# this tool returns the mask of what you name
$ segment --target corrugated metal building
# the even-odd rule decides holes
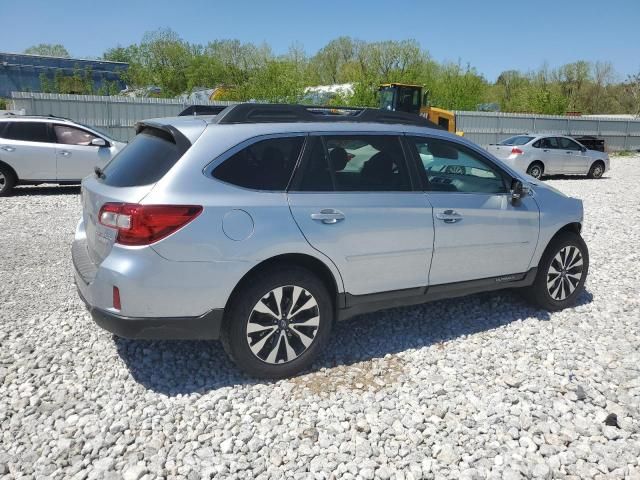
[[[115,82],[120,90],[126,86],[119,75],[128,69],[128,63],[41,56],[36,55],[5,53],[0,52],[0,97],[10,97],[11,91],[41,92],[41,74],[45,74],[49,79],[53,79],[57,71],[66,76],[71,76],[77,71],[90,69],[93,77],[94,89],[99,89],[107,82]]]

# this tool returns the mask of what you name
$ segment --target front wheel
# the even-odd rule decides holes
[[[587,246],[579,234],[571,232],[563,232],[555,237],[550,243],[540,261],[534,283],[530,287],[526,287],[524,292],[531,302],[549,311],[556,311],[574,305],[583,290],[588,272],[589,262],[589,256]]]
[[[297,266],[288,266],[263,272],[241,286],[231,302],[225,320],[222,336],[223,345],[231,359],[243,370],[253,376],[264,378],[280,378],[292,376],[309,367],[328,341],[333,321],[333,303],[326,287],[320,279],[308,270]]]
[[[596,161],[591,167],[588,173],[588,177],[594,179],[598,179],[602,177],[604,173],[605,169],[605,168],[604,164],[600,161]]]

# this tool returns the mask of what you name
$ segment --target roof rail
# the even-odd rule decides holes
[[[224,124],[270,123],[315,122],[336,122],[379,123],[413,125],[439,129],[444,129],[422,116],[408,113],[369,108],[318,106],[310,106],[291,104],[266,104],[244,103],[229,106],[223,110],[213,119],[211,123]]]
[[[178,114],[178,116],[189,116],[212,115],[217,115],[227,107],[223,105],[190,105]]]

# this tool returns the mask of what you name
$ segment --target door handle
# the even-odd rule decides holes
[[[71,156],[71,152],[64,150],[59,152],[61,156],[65,156],[66,157]]]
[[[7,152],[11,152],[15,151],[15,147],[7,146],[1,146],[0,149],[1,149]]]
[[[460,221],[464,218],[459,213],[454,210],[449,209],[442,212],[436,214],[436,218],[440,220],[444,221],[444,223],[455,223]]]
[[[318,213],[312,213],[310,217],[314,220],[321,221],[326,224],[334,224],[345,219],[345,215],[341,212],[337,210],[333,209],[323,209]]]
[[[543,149],[543,152],[549,152],[549,150],[547,149]]]

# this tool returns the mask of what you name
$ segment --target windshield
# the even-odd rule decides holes
[[[520,135],[518,136],[514,136],[502,141],[499,145],[506,145],[510,146],[519,145],[524,145],[530,142],[535,137],[527,136]]]

